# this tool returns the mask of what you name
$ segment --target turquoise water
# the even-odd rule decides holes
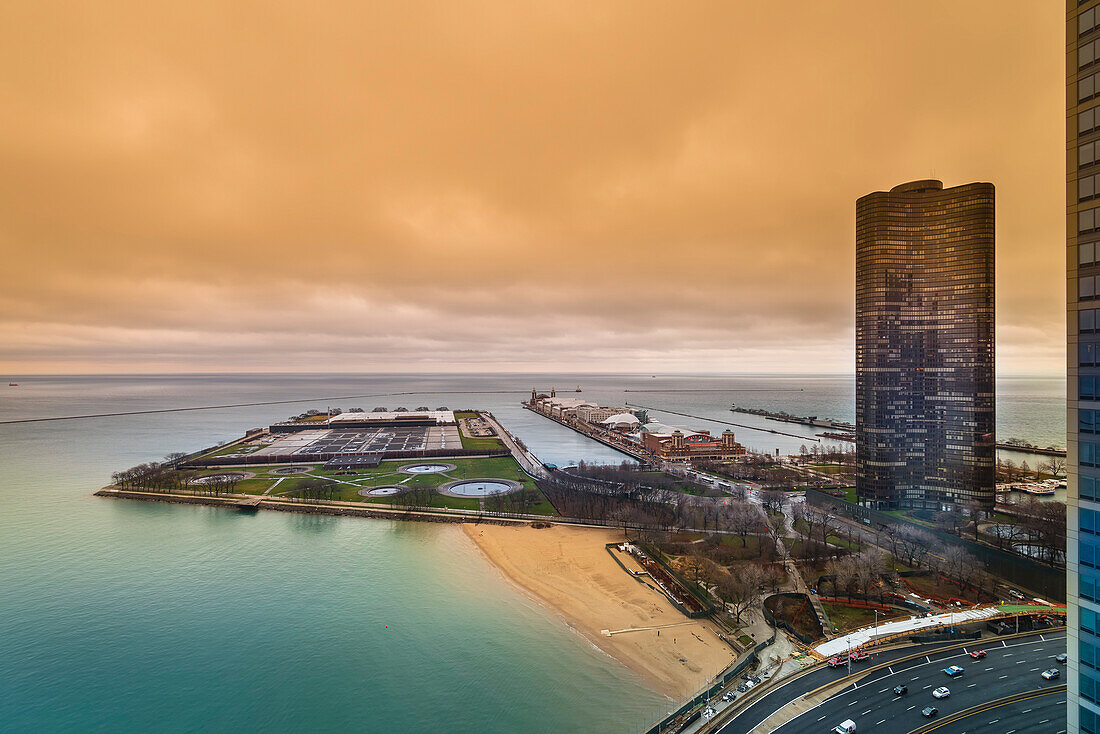
[[[656,715],[667,702],[502,579],[456,526],[257,513],[107,500],[89,496],[115,469],[229,435],[261,422],[262,412],[252,409],[0,427],[0,731],[443,731],[466,732],[571,731],[632,732]],[[21,379],[20,396],[0,403],[2,417],[39,406],[17,404],[38,392],[42,412],[133,408],[157,402],[192,403],[233,390],[208,390],[202,382],[65,381],[60,385]],[[268,385],[274,393],[301,386]]]
[[[246,430],[326,403],[300,404],[0,426],[0,731],[411,731],[487,732],[546,731],[633,732],[655,718],[669,703],[505,582],[456,527],[262,512],[251,515],[217,509],[107,500],[90,496],[117,469],[236,437]],[[729,402],[844,418],[851,378],[548,376],[263,376],[16,378],[21,384],[2,393],[0,419],[404,391],[431,391],[431,395],[389,396],[332,403],[344,407],[488,407],[545,462],[620,461],[623,456],[517,406],[533,385],[584,386],[584,397],[614,403],[629,401],[770,428],[776,424],[728,412]],[[1065,417],[1059,381],[1024,381],[1003,388],[997,419],[1021,427],[1017,435],[1038,442],[1055,442]],[[777,438],[737,428],[738,440],[766,450]],[[707,389],[706,393],[625,393],[626,389]],[[692,419],[658,414],[663,421],[694,424]]]

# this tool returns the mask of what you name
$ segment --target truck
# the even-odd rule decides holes
[[[849,719],[842,722],[832,730],[833,734],[855,734],[856,730],[856,724],[853,720]]]

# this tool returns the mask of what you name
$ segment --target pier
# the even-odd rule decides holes
[[[591,430],[586,430],[587,424],[583,427],[552,416],[533,408],[528,403],[523,403],[522,407],[579,433],[589,438],[601,443],[643,463],[651,463],[659,459],[639,446],[625,441],[625,439],[619,439],[615,440],[609,436],[602,435],[598,432]]]

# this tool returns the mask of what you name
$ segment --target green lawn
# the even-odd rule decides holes
[[[500,439],[496,437],[478,438],[470,438],[464,435],[460,434],[463,449],[474,450],[481,450],[485,449],[492,450],[503,450],[504,446]]]
[[[334,471],[322,469],[320,464],[300,464],[313,468],[308,474],[277,475],[269,472],[276,468],[263,465],[242,466],[231,469],[206,469],[190,472],[194,477],[236,471],[253,472],[254,476],[236,484],[235,492],[246,494],[262,494],[271,488],[271,496],[292,496],[302,481],[309,478],[326,478],[338,483],[338,493],[333,499],[343,501],[390,505],[393,501],[392,496],[364,497],[358,494],[359,489],[388,485],[435,488],[447,482],[464,479],[508,479],[522,483],[526,489],[538,492],[538,503],[524,511],[530,514],[551,515],[556,514],[552,506],[538,490],[533,479],[523,472],[511,456],[496,457],[477,457],[441,460],[441,463],[453,464],[456,468],[443,473],[412,475],[399,471],[401,466],[434,461],[411,459],[384,461],[379,467],[359,469],[355,474],[338,474]],[[472,510],[481,509],[478,498],[459,498],[433,494],[431,506]]]
[[[850,607],[822,602],[822,605],[834,626],[840,629],[849,629],[875,624],[875,610]],[[877,618],[880,623],[887,619],[887,615],[898,616],[894,613],[884,613],[880,611]]]

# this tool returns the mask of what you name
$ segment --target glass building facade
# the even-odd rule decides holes
[[[1067,475],[1067,592],[1068,600],[1067,731],[1100,734],[1100,423],[1100,211],[1100,8],[1100,0],[1067,0],[1066,68],[1067,184]]]
[[[995,498],[994,301],[995,190],[991,183],[975,183],[944,189],[940,181],[926,180],[902,184],[886,192],[876,192],[860,198],[856,205],[856,438],[857,494],[860,502],[881,509],[992,506]]]

